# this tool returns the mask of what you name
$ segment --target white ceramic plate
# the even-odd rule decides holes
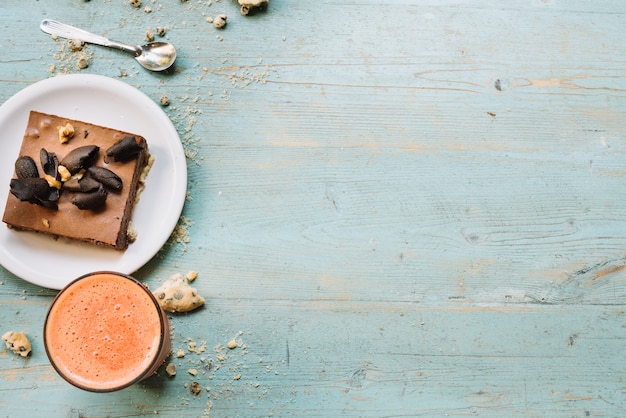
[[[9,271],[27,281],[47,288],[60,289],[72,280],[89,272],[107,270],[131,274],[150,260],[166,242],[177,223],[184,204],[187,184],[187,167],[183,148],[176,130],[167,116],[157,104],[142,92],[121,81],[97,75],[62,75],[40,81],[22,90],[0,106],[0,213],[4,212],[11,179],[30,111],[34,110],[92,123],[138,134],[146,138],[155,161],[146,181],[146,186],[134,211],[132,222],[138,232],[137,240],[123,252],[65,239],[56,240],[52,237],[37,233],[11,230],[4,224],[0,224],[0,263]]]

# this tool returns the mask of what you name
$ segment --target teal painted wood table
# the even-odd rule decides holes
[[[46,313],[57,291],[37,286],[0,268],[0,331],[24,331],[34,345],[27,359],[0,350],[0,416],[111,417],[361,416],[616,417],[626,416],[626,36],[626,3],[615,1],[424,1],[390,0],[337,1],[271,0],[265,12],[244,16],[233,0],[145,0],[137,9],[127,0],[6,0],[0,3],[0,104],[33,83],[68,73],[104,75],[135,87],[161,106],[176,128],[187,156],[187,198],[175,231],[156,256],[133,274],[153,290],[174,273],[198,272],[193,285],[206,300],[205,307],[187,314],[172,314],[174,378],[163,371],[130,388],[107,394],[86,393],[67,384],[54,371],[44,351],[42,330]],[[175,69],[168,73],[149,73],[122,52],[89,45],[78,51],[38,30],[42,18],[57,19],[121,41],[142,42],[149,31],[173,43],[179,52]],[[226,13],[228,25],[218,30],[209,20]],[[0,141],[20,141],[0,133]],[[201,393],[190,391],[196,381]]]

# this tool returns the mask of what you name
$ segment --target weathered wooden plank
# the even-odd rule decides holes
[[[367,303],[345,302],[328,309],[329,302],[314,303],[310,306],[281,302],[259,306],[255,301],[215,299],[205,313],[221,320],[189,327],[189,318],[174,318],[175,335],[181,348],[186,349],[185,341],[207,342],[209,349],[201,354],[190,353],[178,360],[179,374],[173,379],[156,376],[143,385],[118,394],[89,394],[64,387],[37,351],[29,361],[43,364],[21,367],[22,359],[3,359],[15,368],[2,370],[3,379],[13,387],[12,391],[0,393],[6,403],[17,395],[26,406],[52,401],[59,411],[82,410],[88,415],[105,415],[119,409],[152,412],[168,416],[202,415],[209,401],[225,415],[291,414],[304,411],[317,416],[340,412],[346,415],[460,415],[468,413],[493,416],[505,413],[519,416],[546,415],[602,416],[623,407],[623,395],[614,390],[622,386],[623,356],[614,356],[624,343],[623,311],[610,309],[600,313],[593,309],[545,307],[539,306],[516,309],[497,307],[422,308],[418,305],[407,305],[401,310],[380,308]],[[183,385],[196,381],[212,390],[196,397],[189,395]],[[234,330],[251,316],[256,317],[255,329]],[[243,346],[231,351],[224,346],[231,337],[237,337]],[[226,358],[221,363],[212,348],[219,344]],[[187,368],[198,368],[199,374],[195,377],[186,374]],[[589,380],[589,376],[609,372],[603,379]],[[501,332],[485,333],[485,323]],[[286,316],[276,317],[282,310]]]

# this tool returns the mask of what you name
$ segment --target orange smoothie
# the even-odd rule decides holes
[[[155,373],[171,351],[170,331],[167,317],[147,287],[129,276],[111,272],[98,272],[80,278],[67,285],[56,297],[49,311],[44,328],[44,342],[47,354],[54,368],[68,382],[82,389],[98,392],[109,392],[129,386]]]

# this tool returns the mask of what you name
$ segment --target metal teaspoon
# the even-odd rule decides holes
[[[50,19],[43,19],[40,25],[40,29],[46,33],[64,38],[81,40],[88,43],[109,47],[121,50],[132,54],[139,63],[145,68],[152,71],[162,71],[167,69],[172,66],[176,58],[176,50],[172,44],[165,42],[153,42],[143,45],[132,45],[114,41],[102,36],[94,34],[78,28]]]

